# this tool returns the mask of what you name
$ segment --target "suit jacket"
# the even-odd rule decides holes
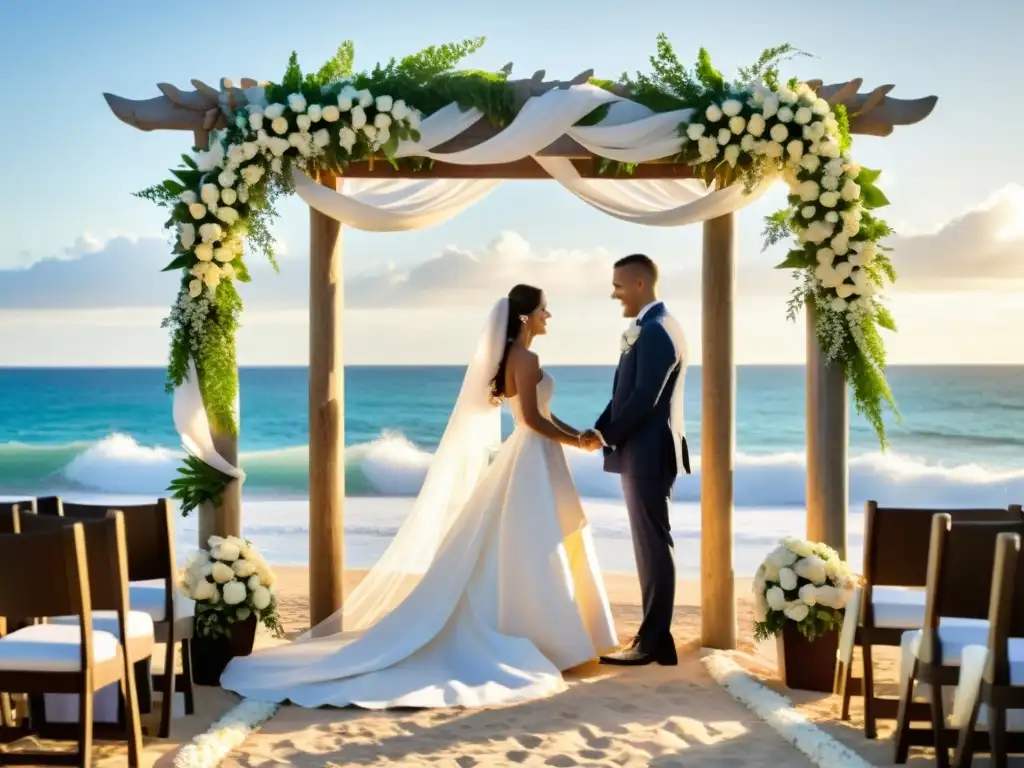
[[[634,344],[622,353],[614,378],[612,398],[595,425],[605,441],[604,467],[607,472],[635,476],[675,477],[678,473],[670,421],[670,403],[675,384],[681,370],[677,360],[675,347],[663,324],[666,312],[663,303],[658,303],[649,309],[639,321],[640,332]],[[686,440],[682,438],[683,470],[690,472]]]

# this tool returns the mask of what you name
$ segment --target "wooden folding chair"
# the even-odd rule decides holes
[[[894,740],[894,759],[896,763],[906,763],[910,746],[934,744],[937,765],[943,768],[949,765],[948,749],[952,739],[947,727],[943,688],[957,685],[962,651],[966,646],[986,643],[989,627],[987,619],[997,539],[1001,533],[1024,535],[1024,522],[952,522],[951,515],[941,514],[933,517],[930,540],[925,615],[922,629],[905,633],[902,642],[900,696]],[[911,706],[915,699],[918,683],[927,686],[931,728],[911,729]]]
[[[7,534],[18,533],[20,529],[19,518],[20,502],[0,502],[0,534]],[[5,692],[0,692],[0,726],[13,727],[17,725],[17,715],[16,710],[9,694]],[[8,631],[6,617],[0,616],[0,638]],[[19,620],[12,620],[11,631],[15,628],[14,623]]]
[[[864,584],[856,591],[847,608],[836,667],[834,691],[841,699],[840,719],[849,720],[851,696],[864,696],[864,733],[867,738],[877,738],[877,718],[891,719],[897,716],[898,698],[876,696],[874,690],[872,648],[876,646],[899,647],[904,632],[921,628],[924,619],[928,558],[927,543],[930,539],[932,519],[936,514],[948,514],[954,521],[1024,521],[1024,513],[1018,504],[1007,508],[953,509],[945,510],[881,507],[873,500],[865,504],[863,563]],[[863,678],[855,678],[852,672],[854,649],[861,648]]]
[[[116,506],[124,513],[128,550],[129,596],[131,609],[148,612],[154,623],[156,642],[165,645],[164,674],[153,676],[154,687],[162,694],[161,714],[158,736],[168,739],[173,714],[174,692],[180,687],[184,695],[185,714],[194,714],[194,700],[191,659],[191,639],[193,635],[193,616],[190,602],[178,593],[177,566],[174,549],[173,510],[168,499],[160,499],[154,504]],[[102,517],[114,507],[64,502],[57,496],[37,499],[37,508],[40,515],[60,515],[75,519],[94,519]],[[175,656],[180,643],[183,674],[175,674]]]
[[[961,728],[953,764],[957,768],[970,768],[975,751],[989,751],[995,766],[1005,768],[1009,752],[1024,752],[1024,723],[1018,722],[1012,734],[1007,732],[1007,710],[1024,710],[1024,579],[1024,557],[1020,556],[1021,536],[1002,533],[997,540],[989,613],[989,631],[986,645],[964,647],[961,660],[961,671],[955,699],[955,709],[967,712],[966,721],[954,723]],[[983,720],[987,733],[977,732],[979,720]],[[961,713],[954,711],[954,719]]]
[[[61,516],[39,515],[26,515],[21,518],[22,533],[51,533],[79,523],[84,529],[93,612],[92,619],[94,629],[115,635],[121,644],[123,654],[135,670],[148,669],[154,650],[155,641],[153,620],[147,612],[131,609],[128,594],[128,561],[124,517],[120,511],[110,511],[104,518],[96,520],[78,520]],[[32,717],[41,732],[60,738],[64,729],[63,724],[47,723],[44,704],[39,700]],[[116,735],[125,729],[125,703],[122,699],[116,724],[110,725],[103,723],[96,726],[94,735],[102,737],[109,732]],[[122,601],[128,608],[125,618],[126,634],[122,633],[117,610]],[[50,624],[77,624],[77,616],[51,617]]]
[[[7,502],[0,502],[0,534],[18,533],[18,518],[19,514],[23,514],[30,513],[35,511],[35,500],[25,500],[27,501]]]
[[[73,727],[76,753],[8,751],[0,754],[0,763],[7,765],[67,765],[88,768],[92,763],[94,693],[110,684],[120,683],[127,706],[129,766],[138,766],[141,752],[141,734],[132,665],[124,657],[116,636],[94,628],[84,530],[81,525],[73,525],[48,534],[0,534],[0,584],[19,584],[19,589],[0,589],[0,616],[76,616],[78,625],[43,623],[21,628],[0,638],[0,690],[33,694],[70,693],[79,695],[79,723]],[[116,610],[121,637],[126,636],[127,593],[122,589],[120,604]],[[9,741],[26,735],[22,729],[0,729],[0,741]]]

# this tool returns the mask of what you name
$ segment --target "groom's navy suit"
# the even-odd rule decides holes
[[[675,347],[663,324],[666,309],[660,302],[650,307],[638,320],[639,334],[634,344],[622,353],[614,378],[612,398],[595,425],[605,444],[604,470],[620,475],[631,528],[635,556],[642,592],[643,620],[637,635],[640,652],[655,654],[674,647],[670,631],[673,612],[675,585],[674,550],[669,521],[669,497],[678,471],[670,421],[671,397],[680,372]],[[690,472],[686,442],[682,439],[683,470]]]

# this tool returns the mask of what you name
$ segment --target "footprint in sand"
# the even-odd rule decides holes
[[[522,750],[513,750],[506,753],[506,758],[510,761],[516,763],[523,763],[529,756],[529,752]]]
[[[534,735],[528,734],[520,735],[514,737],[517,742],[523,747],[528,750],[536,749],[542,742],[542,739]]]
[[[579,764],[571,756],[559,754],[561,755],[555,755],[544,761],[546,765],[554,766],[554,768],[570,768]]]

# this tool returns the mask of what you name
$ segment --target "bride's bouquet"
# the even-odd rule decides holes
[[[753,589],[755,600],[755,639],[761,641],[779,633],[787,620],[796,622],[800,633],[810,641],[829,631],[841,629],[845,607],[858,581],[836,551],[824,544],[786,537],[765,559],[755,574]]]
[[[200,549],[189,558],[180,576],[180,591],[195,602],[196,630],[201,637],[228,636],[233,624],[247,620],[251,617],[279,636],[284,633],[278,616],[274,573],[250,541],[232,536],[227,537],[211,536],[208,541],[208,549]]]

